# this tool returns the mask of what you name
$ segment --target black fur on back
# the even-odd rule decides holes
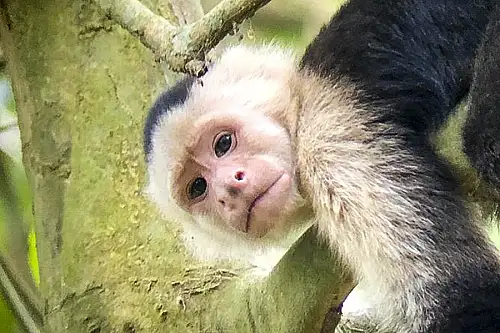
[[[360,96],[368,105],[391,105],[390,111],[379,115],[379,121],[392,122],[401,125],[415,134],[431,131],[440,126],[462,98],[467,94],[472,76],[473,58],[479,45],[494,1],[450,0],[352,0],[343,6],[331,21],[319,34],[307,49],[302,61],[302,66],[321,72],[324,76],[338,75],[349,78],[367,93]]]
[[[492,15],[485,37],[476,61],[475,74],[469,98],[469,111],[463,132],[464,150],[473,166],[479,173],[482,178],[492,185],[500,194],[500,4]]]
[[[145,122],[144,133],[144,139],[143,146],[146,159],[147,161],[152,148],[152,134],[161,116],[168,112],[171,108],[183,103],[187,98],[191,87],[196,79],[191,76],[186,76],[174,85],[160,95],[150,109]]]
[[[473,272],[464,266],[461,276],[457,276],[454,282],[448,285],[442,284],[446,287],[439,291],[447,296],[443,305],[451,309],[447,320],[439,321],[437,326],[427,332],[452,333],[496,333],[500,332],[500,287],[498,273],[498,265],[491,264],[491,266],[475,267],[471,268],[476,270]]]

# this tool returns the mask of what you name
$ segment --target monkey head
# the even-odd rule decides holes
[[[166,218],[179,220],[183,223],[193,223],[203,229],[217,228],[229,232],[235,232],[251,238],[260,238],[272,231],[281,230],[287,222],[303,204],[298,188],[293,148],[293,133],[282,125],[282,115],[291,113],[289,109],[294,99],[291,86],[296,69],[293,56],[273,47],[273,52],[259,52],[259,50],[240,46],[228,50],[200,81],[188,80],[180,83],[160,97],[152,110],[145,133],[150,195],[160,208]],[[243,59],[251,59],[250,63],[242,63]]]

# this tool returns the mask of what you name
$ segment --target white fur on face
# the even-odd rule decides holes
[[[149,183],[147,191],[166,219],[180,222],[185,231],[185,243],[197,257],[206,260],[220,259],[245,260],[269,272],[292,242],[279,243],[274,235],[260,239],[252,239],[235,231],[207,216],[192,216],[179,206],[172,195],[175,175],[182,169],[187,147],[191,142],[191,137],[195,137],[193,131],[199,131],[197,122],[203,122],[203,117],[221,114],[233,114],[253,126],[252,133],[275,133],[277,137],[285,136],[284,128],[269,121],[267,114],[286,109],[291,98],[288,82],[296,72],[296,60],[291,52],[272,46],[257,47],[235,46],[226,51],[201,80],[203,84],[196,83],[191,87],[187,100],[181,105],[175,107],[160,119],[159,124],[154,130],[152,138],[152,148],[148,168]],[[277,152],[279,159],[286,159],[286,164],[293,165],[289,157],[290,142],[274,142],[275,147],[284,149],[282,153]],[[295,192],[297,202],[301,197]]]

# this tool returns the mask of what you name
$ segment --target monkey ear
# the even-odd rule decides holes
[[[161,94],[157,99],[151,108],[146,119],[144,130],[144,150],[146,158],[149,156],[152,148],[152,134],[154,129],[158,124],[159,121],[162,116],[167,114],[174,107],[184,103],[188,96],[190,90],[196,78],[192,76],[185,76],[169,89]]]

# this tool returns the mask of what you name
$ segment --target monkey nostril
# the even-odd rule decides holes
[[[237,171],[235,174],[235,179],[238,181],[242,181],[244,179],[245,175],[243,171]]]
[[[223,200],[219,200],[219,203],[223,205],[224,207],[225,205],[225,201]]]

